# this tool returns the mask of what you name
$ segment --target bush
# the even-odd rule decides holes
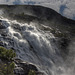
[[[15,58],[16,54],[12,49],[7,49],[3,47],[0,47],[0,59],[4,61],[1,61],[0,64],[0,75],[14,75],[14,71],[13,73],[15,66],[15,64],[12,60],[14,56]]]
[[[30,70],[28,75],[36,75],[34,70]]]
[[[9,64],[0,63],[0,75],[14,75],[13,69],[14,71],[15,66],[14,62],[12,62]]]
[[[5,59],[9,61],[13,60],[11,59],[14,58],[16,56],[15,52],[11,49],[5,49],[4,47],[0,47],[0,58]]]

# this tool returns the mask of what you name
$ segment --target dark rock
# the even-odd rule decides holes
[[[15,59],[14,61],[16,65],[15,64],[14,74],[17,75],[28,75],[28,74],[30,70],[34,70],[36,74],[37,75],[44,75],[44,73],[38,71],[37,67],[34,65],[27,62],[23,62],[23,61],[19,59]]]
[[[3,33],[1,35],[5,37],[8,35]]]
[[[12,24],[12,28],[18,31],[22,30],[21,29],[21,28],[18,24],[14,24],[13,26]]]
[[[59,48],[61,56],[62,56],[65,61],[69,53],[69,49],[68,48],[71,41],[69,38],[57,38],[56,41],[57,47]]]
[[[5,29],[10,25],[5,21],[0,20],[0,29]]]
[[[7,44],[1,41],[0,42],[0,46],[1,46],[5,47],[6,45]]]

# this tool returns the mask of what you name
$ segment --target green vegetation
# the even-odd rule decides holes
[[[53,30],[49,30],[52,32],[50,33],[53,33],[55,37],[67,37],[68,34],[63,32],[56,31],[54,28]]]
[[[28,75],[36,75],[34,70],[30,70]]]
[[[14,53],[12,49],[5,49],[4,47],[0,47],[0,58],[3,59],[10,61],[13,59],[11,58],[14,58],[16,56],[15,51]]]
[[[24,22],[29,23],[30,23],[30,22],[35,20],[38,19],[36,16],[30,15],[23,12],[21,13],[13,13],[11,12],[8,14],[10,19],[15,19],[19,22],[26,23]],[[5,17],[6,17],[6,16],[5,15]],[[8,17],[8,16],[7,15],[7,17]]]
[[[54,35],[57,37],[65,37],[66,38],[67,37],[67,33],[55,33]]]
[[[17,20],[18,19],[30,22],[31,21],[35,19],[36,19],[36,17],[31,15],[24,14],[24,12],[19,14],[14,14],[14,16]]]
[[[0,75],[14,75],[13,69],[14,71],[15,66],[14,62],[12,62],[8,64],[6,64],[2,62],[1,64],[0,62]]]
[[[0,58],[2,61],[0,63],[0,75],[14,75],[14,71],[13,73],[15,66],[15,64],[12,60],[16,55],[14,51],[11,49],[7,49],[3,47],[0,47]]]

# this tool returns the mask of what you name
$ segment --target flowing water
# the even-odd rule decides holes
[[[10,48],[14,49],[17,55],[17,57],[27,62],[30,62],[36,65],[40,71],[45,73],[45,75],[74,75],[74,67],[72,66],[71,68],[67,68],[66,64],[60,54],[60,50],[57,47],[55,43],[55,38],[52,33],[48,32],[46,32],[40,29],[38,24],[38,26],[37,27],[35,23],[31,22],[30,24],[24,23],[20,23],[15,20],[9,20],[5,18],[1,17],[3,18],[0,18],[0,20],[2,20],[3,25],[7,28],[3,29],[0,29],[0,43],[2,40],[2,45],[6,47],[6,48]]]

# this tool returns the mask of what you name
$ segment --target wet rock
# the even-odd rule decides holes
[[[0,29],[5,29],[10,25],[5,21],[0,20]]]
[[[0,42],[0,46],[1,46],[5,47],[6,45],[7,44],[1,41]]]
[[[56,40],[56,44],[60,51],[60,53],[64,60],[66,60],[67,57],[69,53],[69,49],[68,48],[71,41],[69,38],[57,38]]]
[[[19,39],[21,39],[21,34],[17,33],[13,33],[15,34],[13,35]]]
[[[3,33],[0,35],[6,37],[8,35]]]
[[[34,65],[27,62],[23,62],[23,61],[19,59],[16,59],[14,60],[15,64],[14,74],[17,75],[28,75],[28,74],[30,70],[34,70],[36,74],[37,75],[44,75],[44,73],[38,71],[37,67]]]
[[[21,29],[20,25],[16,24],[13,24],[12,27],[14,30],[18,31],[22,30]]]

